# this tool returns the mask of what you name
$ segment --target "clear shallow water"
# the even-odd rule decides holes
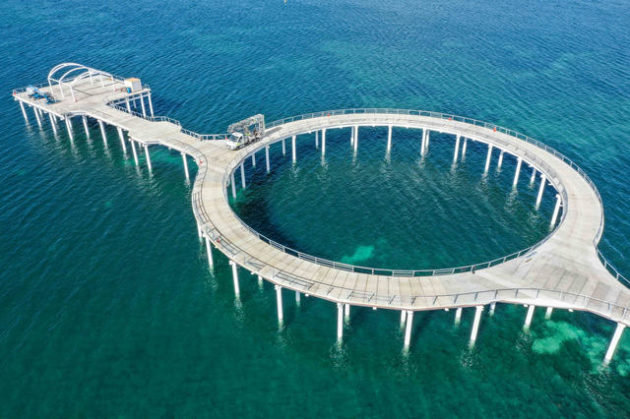
[[[598,184],[606,209],[607,224],[601,249],[623,272],[628,273],[630,189],[626,180],[629,158],[628,5],[624,2],[571,3],[467,2],[418,4],[413,2],[341,2],[334,6],[290,1],[282,2],[137,3],[137,8],[91,2],[6,2],[0,13],[0,74],[7,95],[0,108],[0,314],[0,416],[391,416],[629,416],[630,339],[627,332],[610,370],[598,371],[613,326],[585,313],[555,312],[553,322],[544,322],[542,310],[536,314],[530,335],[520,332],[526,309],[500,305],[494,317],[484,316],[476,349],[466,349],[472,314],[466,311],[460,328],[452,327],[452,311],[417,314],[411,354],[403,358],[397,313],[356,309],[342,349],[335,347],[335,308],[329,303],[304,298],[299,310],[286,298],[287,328],[277,332],[274,293],[268,286],[263,292],[243,273],[241,302],[235,305],[227,263],[221,256],[214,276],[208,272],[203,248],[199,248],[180,158],[163,150],[152,151],[153,177],[124,159],[115,140],[106,152],[94,126],[91,142],[78,135],[74,149],[64,135],[55,140],[47,124],[43,132],[23,124],[19,109],[9,97],[10,88],[44,80],[51,66],[71,59],[123,75],[138,75],[153,87],[156,111],[180,119],[187,128],[208,132],[219,131],[238,118],[262,111],[269,120],[310,111],[355,106],[384,106],[440,110],[492,121],[524,132],[555,147],[576,160]],[[368,143],[362,142],[357,164],[378,167],[378,157],[370,164]],[[494,255],[506,243],[495,248],[472,242],[466,246]],[[348,144],[341,141],[339,160],[348,163]],[[330,255],[342,257],[354,251],[338,245]],[[435,252],[422,263],[448,263]],[[394,143],[394,154],[405,150],[399,133]],[[480,174],[483,163],[471,162],[470,173]],[[449,160],[430,155],[433,166]],[[300,150],[300,168],[308,156]],[[432,140],[431,153],[442,148]]]

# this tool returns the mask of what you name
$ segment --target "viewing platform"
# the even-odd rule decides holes
[[[625,326],[630,325],[630,291],[623,283],[629,282],[610,266],[597,248],[604,229],[603,203],[595,185],[576,164],[558,152],[524,135],[495,125],[458,116],[426,111],[387,109],[351,109],[313,113],[273,122],[267,125],[260,139],[236,150],[228,148],[228,134],[200,134],[184,129],[178,121],[154,115],[150,87],[75,63],[64,63],[52,69],[47,83],[35,89],[16,89],[12,95],[21,107],[25,119],[29,121],[28,108],[32,108],[36,122],[41,127],[48,120],[56,134],[62,120],[70,141],[75,141],[73,118],[80,119],[87,137],[89,120],[97,120],[103,142],[109,144],[105,125],[115,126],[124,153],[129,147],[137,166],[139,153],[144,152],[147,165],[151,171],[150,146],[161,145],[181,152],[186,179],[190,179],[187,155],[199,166],[192,192],[192,204],[200,239],[205,242],[210,268],[214,267],[213,246],[227,257],[231,264],[235,294],[239,297],[239,267],[275,285],[278,321],[283,322],[283,290],[293,290],[297,299],[304,295],[328,300],[337,304],[337,339],[341,341],[351,305],[401,311],[401,324],[405,326],[404,348],[410,347],[414,311],[454,308],[457,323],[464,307],[476,307],[470,341],[472,345],[476,341],[484,308],[493,314],[496,302],[528,305],[524,328],[529,328],[536,307],[545,307],[548,319],[554,308],[587,311],[616,322],[617,326],[604,360],[610,362]],[[237,216],[229,205],[229,194],[236,195],[237,188],[247,188],[246,168],[262,157],[267,173],[271,172],[270,147],[277,147],[297,165],[297,141],[312,141],[325,159],[327,131],[341,129],[350,130],[349,145],[356,153],[361,144],[360,127],[384,127],[383,154],[389,154],[394,146],[393,126],[419,130],[418,154],[427,159],[433,132],[447,134],[453,137],[453,163],[457,164],[465,154],[470,141],[487,145],[485,165],[480,168],[480,176],[486,175],[492,165],[515,165],[513,187],[517,192],[523,178],[537,183],[536,210],[544,199],[553,199],[555,204],[548,236],[537,244],[514,254],[474,265],[432,270],[395,270],[350,265],[320,258],[288,248],[254,231]]]

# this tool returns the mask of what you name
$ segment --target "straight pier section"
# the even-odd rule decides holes
[[[239,148],[226,134],[200,134],[184,129],[178,121],[154,114],[150,88],[136,79],[126,79],[76,63],[63,63],[51,69],[46,84],[13,90],[13,99],[19,103],[24,120],[29,123],[28,108],[32,109],[38,128],[43,129],[47,114],[54,134],[59,135],[58,122],[63,120],[71,143],[76,140],[72,120],[79,117],[89,138],[88,120],[97,121],[104,146],[108,146],[106,126],[115,126],[125,158],[130,144],[134,163],[139,166],[139,151],[143,150],[147,169],[151,172],[150,146],[165,146],[181,153],[185,178],[189,180],[188,156],[199,166],[192,193],[192,208],[197,221],[200,242],[205,243],[210,270],[214,268],[213,246],[226,256],[231,265],[235,295],[240,298],[238,268],[247,270],[257,277],[260,285],[264,279],[275,285],[278,323],[283,324],[282,289],[295,291],[297,304],[301,294],[331,301],[337,305],[337,342],[342,343],[344,327],[350,322],[350,305],[401,311],[401,328],[405,352],[412,345],[413,313],[421,310],[456,309],[455,324],[459,323],[463,308],[475,307],[470,346],[477,341],[485,306],[489,306],[488,315],[493,315],[497,302],[527,305],[524,329],[529,330],[537,306],[546,308],[545,318],[550,318],[553,308],[588,311],[615,322],[616,326],[604,358],[606,364],[612,359],[625,327],[630,325],[630,291],[621,282],[629,282],[605,260],[597,248],[604,226],[603,204],[595,185],[575,163],[556,151],[522,134],[491,124],[459,116],[425,111],[389,109],[348,109],[313,113],[285,119],[264,126],[264,120],[254,119],[258,124]],[[255,166],[257,152],[264,151],[266,173],[272,170],[269,157],[270,147],[279,147],[286,156],[286,141],[291,140],[291,162],[298,164],[297,144],[302,137],[315,138],[315,147],[321,148],[322,163],[325,159],[327,130],[350,128],[350,145],[355,153],[359,149],[359,127],[384,127],[383,152],[388,158],[395,143],[393,127],[417,129],[419,133],[419,155],[428,159],[431,131],[452,135],[454,144],[453,165],[465,159],[468,140],[487,145],[487,155],[480,175],[485,176],[491,168],[494,155],[498,154],[497,170],[502,170],[505,161],[514,161],[513,190],[518,190],[523,163],[531,168],[530,184],[539,180],[535,204],[538,210],[547,190],[554,189],[555,204],[548,236],[536,245],[505,257],[474,265],[432,270],[393,270],[344,264],[301,253],[268,239],[247,226],[231,209],[228,199],[238,193],[235,172],[240,176],[240,189],[247,188],[246,165]]]

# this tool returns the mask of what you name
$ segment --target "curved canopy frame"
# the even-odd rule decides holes
[[[53,88],[53,83],[57,83],[62,98],[65,98],[64,85],[68,85],[72,96],[76,102],[76,99],[72,85],[78,81],[89,78],[92,84],[95,76],[105,76],[105,78],[110,78],[113,80],[114,76],[110,73],[99,70],[78,63],[67,62],[58,65],[52,68],[49,73],[47,79],[52,92]],[[101,84],[104,88],[104,78],[101,77]]]

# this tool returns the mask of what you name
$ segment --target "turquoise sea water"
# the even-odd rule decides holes
[[[230,122],[260,112],[270,120],[316,110],[365,106],[430,109],[474,117],[517,129],[561,150],[591,175],[603,197],[607,223],[600,249],[623,273],[630,273],[629,171],[630,7],[624,1],[576,2],[387,2],[243,1],[102,3],[93,1],[5,1],[0,12],[0,74],[5,93],[0,113],[0,417],[146,416],[283,417],[341,416],[441,417],[445,416],[630,417],[630,339],[627,331],[611,368],[599,367],[614,325],[586,313],[556,311],[551,322],[537,311],[530,334],[521,331],[525,307],[499,305],[495,317],[484,316],[475,349],[467,349],[472,313],[466,310],[460,327],[453,327],[452,312],[418,313],[410,353],[403,355],[397,312],[354,308],[343,346],[335,345],[335,306],[306,297],[298,308],[286,293],[286,327],[278,331],[273,289],[259,290],[254,278],[241,274],[242,299],[235,303],[227,261],[218,256],[216,273],[211,274],[197,236],[180,157],[165,150],[152,150],[153,176],[124,157],[116,141],[105,150],[94,126],[90,141],[77,130],[74,148],[64,133],[55,139],[49,126],[25,125],[9,89],[44,80],[49,68],[62,61],[77,61],[124,76],[139,76],[153,88],[156,112],[180,119],[185,127],[203,132],[223,131]],[[385,267],[429,267],[481,261],[527,246],[544,236],[553,196],[549,192],[539,217],[531,208],[534,192],[524,182],[517,197],[510,201],[509,180],[513,165],[506,159],[504,172],[483,178],[483,149],[470,149],[466,163],[451,170],[452,139],[434,138],[425,165],[418,162],[419,133],[396,131],[390,165],[383,162],[383,132],[366,128],[354,161],[346,132],[339,131],[329,140],[327,172],[322,168],[310,137],[300,141],[297,171],[276,155],[272,177],[256,176],[256,183],[234,202],[243,217],[291,245],[325,257]],[[501,240],[491,240],[490,227],[501,233]]]

